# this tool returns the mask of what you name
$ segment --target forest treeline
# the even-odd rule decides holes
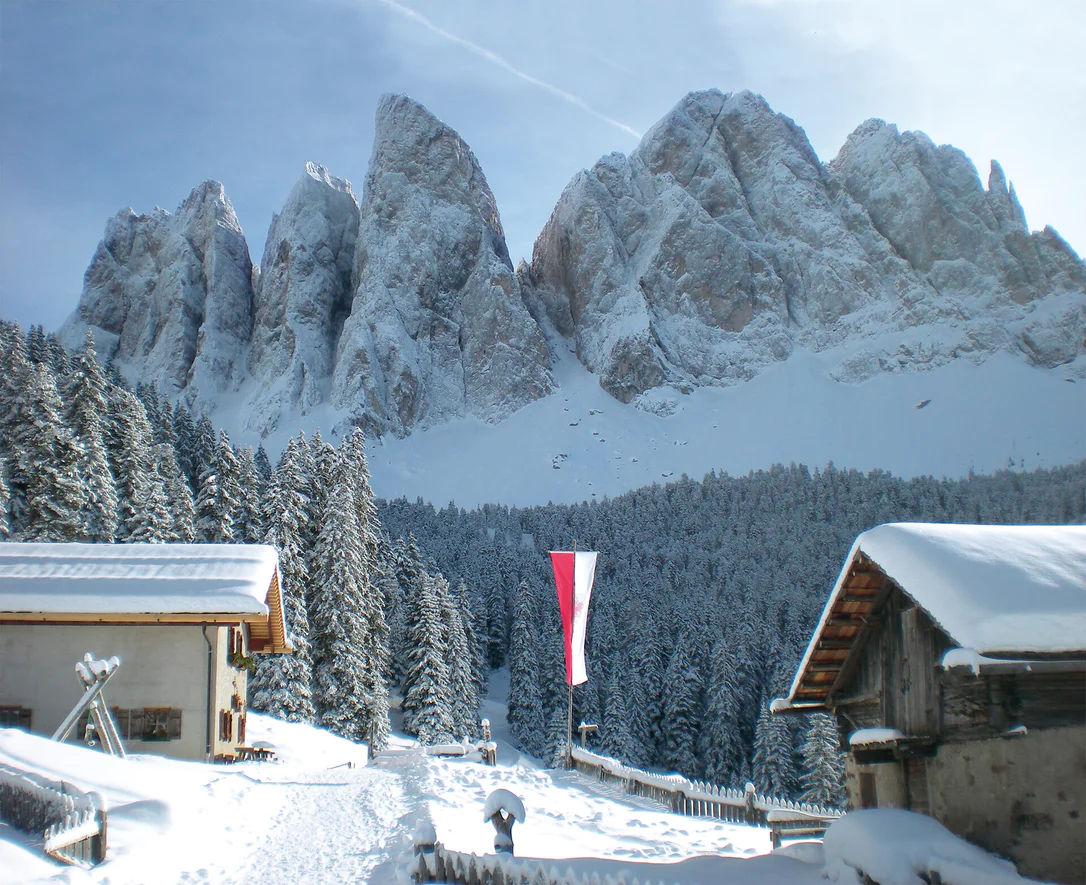
[[[285,718],[316,722],[350,738],[383,744],[390,726],[390,703],[400,698],[404,729],[430,744],[459,738],[476,731],[479,699],[492,669],[509,668],[509,724],[520,747],[549,761],[560,754],[567,728],[561,630],[547,550],[577,547],[601,551],[588,631],[589,682],[575,690],[575,717],[599,725],[594,748],[633,764],[737,786],[752,779],[764,792],[831,804],[839,799],[840,765],[836,727],[831,717],[787,718],[769,716],[768,701],[785,693],[802,650],[855,535],[882,522],[1075,523],[1086,515],[1086,465],[949,480],[896,478],[883,472],[777,467],[736,478],[718,474],[640,489],[610,500],[570,506],[456,508],[373,498],[359,430],[332,446],[318,435],[291,439],[274,466],[263,450],[232,444],[226,433],[145,385],[131,389],[97,360],[91,337],[78,353],[69,353],[41,328],[0,327],[0,538],[49,541],[271,543],[278,547],[294,656],[260,656],[250,686],[250,706]]]

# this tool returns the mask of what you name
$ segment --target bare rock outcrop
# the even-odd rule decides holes
[[[282,415],[298,411],[304,415],[328,399],[337,343],[353,297],[352,275],[359,218],[358,204],[349,182],[331,175],[324,167],[309,162],[280,213],[273,217],[255,290],[253,332],[248,365],[256,385],[248,411],[249,428],[265,434],[274,428]]]
[[[625,403],[654,386],[729,383],[748,378],[801,345],[818,350],[860,338],[872,338],[871,349],[854,354],[837,374],[843,380],[861,380],[878,371],[930,368],[962,356],[978,361],[998,350],[1020,351],[1040,366],[1051,366],[1074,360],[1083,350],[1084,265],[1054,231],[1029,234],[1021,207],[997,163],[993,165],[987,191],[961,151],[934,147],[926,137],[870,121],[855,131],[832,164],[820,163],[801,128],[749,92],[725,95],[713,90],[690,94],[650,131],[629,157],[614,153],[573,178],[536,243],[527,277],[532,308],[575,342],[578,354],[606,390]],[[903,342],[888,349],[885,333]]]
[[[524,304],[519,281],[511,265],[495,201],[475,156],[461,138],[422,106],[403,95],[385,95],[378,107],[374,148],[364,188],[355,253],[353,302],[338,343],[330,402],[379,433],[406,434],[416,427],[468,415],[488,421],[498,420],[554,389],[544,337]]]
[[[108,221],[105,234],[86,273],[79,305],[62,330],[62,339],[70,346],[80,346],[86,328],[94,330],[101,356],[136,368],[142,380],[156,381],[167,394],[198,391],[206,397],[234,388],[242,377],[252,326],[252,268],[245,239],[232,206],[220,183],[208,180],[193,190],[173,216],[159,208],[147,216],[126,208]]]

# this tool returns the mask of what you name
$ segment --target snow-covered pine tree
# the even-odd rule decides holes
[[[687,777],[696,778],[703,774],[697,755],[698,735],[703,717],[704,703],[701,696],[702,678],[690,646],[692,635],[681,633],[663,678],[662,730],[663,734],[662,761],[666,767]]]
[[[220,430],[212,461],[204,468],[199,480],[199,492],[196,498],[196,529],[198,538],[205,543],[234,543],[244,540],[237,537],[236,528],[240,513],[242,492],[240,481],[240,466],[225,430]]]
[[[29,388],[23,401],[25,407],[19,432],[12,447],[26,482],[23,492],[24,521],[21,536],[27,540],[65,542],[90,540],[83,515],[89,500],[81,470],[87,455],[63,420],[63,405],[48,364],[42,363],[29,373]]]
[[[117,534],[119,503],[104,437],[109,412],[108,383],[95,351],[93,334],[89,329],[85,336],[83,349],[72,362],[72,371],[66,386],[67,407],[66,422],[82,445],[84,460],[79,471],[84,478],[87,506],[82,515],[85,536],[90,540],[112,544]]]
[[[26,354],[32,365],[36,366],[47,365],[49,357],[47,343],[43,325],[31,325],[26,337]]]
[[[105,438],[113,475],[116,479],[120,509],[120,524],[116,538],[128,542],[160,542],[174,539],[173,520],[165,486],[155,466],[151,430],[143,404],[135,395],[123,389],[113,387],[109,402],[109,418]]]
[[[314,658],[314,683],[318,720],[323,726],[353,740],[369,740],[374,750],[386,743],[389,731],[387,688],[383,680],[388,664],[388,636],[378,591],[372,580],[374,569],[367,540],[375,527],[359,525],[360,503],[356,500],[357,470],[365,470],[364,458],[347,440],[341,448],[331,470],[314,553],[313,587],[319,588],[310,601],[309,612]]]
[[[166,442],[153,445],[152,454],[155,471],[165,492],[171,519],[168,535],[161,539],[170,542],[192,543],[195,539],[195,503],[189,486],[177,461],[176,450]]]
[[[252,447],[245,446],[235,452],[239,466],[239,484],[240,496],[235,533],[238,543],[261,544],[265,535],[264,518],[262,510],[262,502],[266,494],[266,481],[257,468]]]
[[[17,324],[0,321],[0,453],[7,461],[9,529],[14,536],[19,536],[24,522],[24,498],[28,477],[24,474],[23,464],[17,456],[27,414],[26,398],[30,383],[32,368],[26,352],[26,339]]]
[[[198,433],[190,411],[183,404],[179,403],[173,413],[172,422],[178,461],[193,496],[197,493],[200,470],[198,460]]]
[[[486,696],[489,672],[485,644],[478,630],[479,618],[476,613],[477,609],[471,604],[471,597],[466,582],[462,579],[458,582],[455,594],[456,602],[462,614],[465,636],[472,662],[471,671],[476,697],[479,702]]]
[[[449,664],[448,638],[444,620],[446,605],[442,598],[445,580],[423,572],[408,598],[406,623],[408,664],[403,683],[403,721],[405,732],[417,736],[424,745],[447,742],[453,740],[455,726]]]
[[[10,494],[7,479],[7,461],[5,457],[0,457],[0,541],[6,541],[10,536]]]
[[[544,720],[543,699],[539,683],[539,670],[536,652],[535,626],[528,580],[523,579],[515,599],[512,636],[509,653],[510,685],[507,703],[507,719],[513,736],[524,750],[533,755],[540,756],[543,750]]]
[[[633,705],[630,698],[634,688],[630,683],[629,658],[623,650],[615,658],[608,684],[600,732],[600,741],[604,753],[635,766],[642,764],[641,756],[643,751],[632,731],[633,715]]]
[[[802,747],[803,773],[802,779],[803,789],[801,796],[802,801],[833,807],[841,805],[843,798],[844,758],[840,749],[837,722],[833,715],[826,713],[811,714],[811,723]]]
[[[348,476],[351,481],[356,515],[365,552],[372,565],[368,580],[364,586],[367,593],[363,610],[367,641],[367,713],[373,745],[379,748],[386,744],[389,734],[389,699],[386,678],[390,668],[390,640],[388,627],[384,617],[382,594],[379,583],[382,564],[378,563],[380,527],[366,459],[364,432],[359,428],[355,428],[341,446]]]
[[[756,726],[753,761],[753,781],[761,793],[778,798],[791,799],[795,793],[796,779],[794,753],[791,730],[785,716],[771,714],[767,706],[762,710]]]
[[[218,451],[219,437],[209,417],[205,414],[196,422],[191,454],[193,471],[192,478],[194,499],[199,499],[201,477],[210,468],[214,469]]]
[[[698,747],[707,780],[717,784],[741,787],[750,779],[749,746],[743,728],[744,703],[750,689],[739,682],[745,669],[750,669],[741,662],[742,646],[733,645],[730,637],[714,645],[710,659],[710,674],[706,689],[707,706]]]
[[[254,709],[290,721],[312,722],[315,715],[312,691],[312,654],[309,623],[305,600],[305,588],[309,580],[306,558],[303,546],[306,529],[308,500],[305,491],[309,483],[304,473],[298,441],[290,439],[273,476],[265,504],[264,519],[268,530],[264,542],[278,547],[282,594],[290,643],[294,650],[293,655],[263,655],[258,659],[256,672],[249,683],[250,704]]]
[[[472,737],[477,734],[479,701],[475,679],[473,656],[465,625],[470,613],[462,604],[462,597],[453,593],[446,580],[438,573],[438,579],[445,586],[440,588],[444,603],[443,618],[446,641],[446,658],[449,675],[449,691],[454,734],[455,738]]]

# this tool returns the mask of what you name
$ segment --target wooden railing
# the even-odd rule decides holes
[[[832,821],[844,814],[842,810],[761,795],[749,783],[745,790],[712,785],[702,781],[692,781],[677,775],[662,775],[627,766],[618,761],[574,747],[572,751],[572,765],[575,770],[600,782],[617,785],[626,793],[658,802],[674,812],[690,816],[699,816],[769,828],[774,847],[778,847],[782,837],[789,835],[821,835]]]
[[[44,853],[64,863],[87,867],[100,863],[105,858],[107,847],[107,812],[105,800],[100,794],[83,792],[69,783],[54,781],[32,772],[25,771],[6,765],[0,765],[0,818],[15,828],[43,838]]]

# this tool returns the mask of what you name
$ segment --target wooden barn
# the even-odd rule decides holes
[[[168,544],[61,544],[0,542],[0,727],[14,727],[49,736],[57,730],[84,691],[74,666],[87,653],[104,658],[117,656],[122,663],[102,694],[128,751],[196,760],[233,759],[245,745],[247,676],[255,654],[289,653],[276,548],[262,545]],[[83,728],[71,737],[83,739]]]
[[[849,808],[897,807],[931,815],[961,837],[1014,861],[1023,875],[1061,882],[1086,882],[1086,526],[984,526],[899,523],[879,526],[856,538],[798,669],[787,700],[774,702],[774,712],[834,711],[849,749],[847,783]]]

